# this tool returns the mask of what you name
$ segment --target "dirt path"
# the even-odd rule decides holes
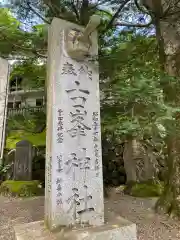
[[[133,222],[137,224],[138,230],[138,240],[175,240],[180,239],[180,222],[173,221],[172,219],[169,219],[165,216],[158,215],[153,212],[151,208],[154,201],[151,199],[138,199],[127,196],[117,194],[113,194],[109,199],[105,201],[105,207],[120,214],[120,216],[124,217]],[[11,199],[0,197],[0,240],[14,240],[13,231],[12,226],[16,224],[29,222],[33,221],[42,220],[44,213],[44,198],[42,197],[35,198],[23,200],[21,199]]]

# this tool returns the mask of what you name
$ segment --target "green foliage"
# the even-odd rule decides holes
[[[38,26],[30,31],[26,31],[24,28],[23,24],[15,18],[12,14],[9,9],[5,8],[0,8],[0,35],[1,39],[0,44],[0,55],[4,57],[4,58],[8,57],[13,58],[21,58],[19,59],[34,58],[38,53],[42,58],[41,54],[42,56],[47,50],[47,30],[44,25],[40,26]]]
[[[151,183],[147,182],[149,183],[134,183],[131,187],[130,191],[129,192],[130,195],[136,197],[157,197],[161,195],[163,191],[163,184],[159,183],[155,184],[156,183]],[[126,188],[129,186],[126,186],[124,190],[126,193]]]
[[[19,61],[14,64],[10,76],[10,82],[12,79],[13,81],[15,77],[20,77],[23,79],[22,82],[22,88],[25,89],[44,88],[45,84],[46,72],[45,64],[41,63],[40,65],[37,60],[31,59],[29,60],[23,61]]]
[[[10,167],[10,164],[5,165],[5,166],[2,164],[0,164],[0,175],[2,175],[6,173]]]
[[[22,37],[22,33],[20,29],[19,30],[20,23],[17,19],[12,16],[9,10],[4,8],[0,8],[0,23],[1,35],[0,48],[0,52],[2,56],[6,56],[10,54],[12,54],[12,55],[17,53],[17,49],[15,48],[13,44],[10,43],[10,39],[15,41],[17,43]],[[9,39],[9,41],[7,41],[7,40],[7,35]]]
[[[34,112],[27,108],[26,112],[22,115],[23,114],[18,114],[14,116],[8,118],[8,127],[9,131],[16,130],[22,130],[34,134],[32,133],[36,133],[41,132],[42,127],[46,125],[46,116],[44,112],[43,111],[35,112]]]
[[[15,8],[19,18],[22,20],[28,20],[29,22],[36,17],[37,18],[36,12],[38,12],[38,18],[41,20],[45,21],[46,23],[50,23],[54,17],[64,19],[78,24],[83,25],[87,24],[89,20],[89,17],[95,13],[99,13],[99,9],[100,5],[104,3],[104,0],[100,1],[99,0],[97,5],[94,1],[83,1],[73,2],[69,0],[57,1],[59,0],[51,0],[51,3],[50,3],[46,1],[38,1],[34,2],[33,0],[24,0],[24,1],[20,3],[18,2],[14,3],[14,1],[10,1],[12,2],[12,8]],[[111,1],[106,1],[106,3],[111,3]],[[109,14],[111,16],[110,11]],[[107,12],[108,14],[108,11],[104,11]]]
[[[159,86],[159,77],[157,71],[154,70],[154,61],[147,64],[147,60],[151,57],[142,51],[142,47],[143,43],[147,48],[147,45],[154,44],[151,39],[147,39],[139,36],[135,39],[129,36],[121,48],[121,45],[111,48],[110,59],[105,59],[105,63],[109,66],[104,74],[110,78],[101,84],[104,97],[102,100],[102,109],[103,125],[107,132],[115,131],[116,134],[122,137],[135,136],[139,136],[141,137],[152,129],[152,122],[156,120],[151,114],[155,115],[161,107],[157,99],[162,99],[162,92]],[[104,60],[102,55],[102,65],[103,67]],[[149,51],[150,56],[151,55],[153,50]]]
[[[32,179],[39,179],[43,186],[45,185],[45,146],[44,149],[43,153],[39,151],[38,151],[37,157],[36,155],[33,159],[32,168]],[[39,146],[38,149],[39,150]]]
[[[116,37],[116,44],[112,47],[106,46],[103,50],[100,57],[101,75],[103,80],[101,81],[102,99],[101,103],[102,129],[105,134],[111,134],[112,132],[123,141],[133,136],[139,139],[148,138],[150,137],[157,138],[165,137],[167,129],[171,126],[174,121],[173,114],[179,111],[179,109],[172,105],[164,102],[164,96],[161,82],[162,77],[168,79],[165,75],[161,73],[156,50],[156,43],[153,37],[135,36],[131,33],[125,33],[123,39],[122,36]],[[109,56],[107,59],[107,50]]]
[[[102,150],[103,170],[103,176],[104,184],[107,186],[118,186],[121,184],[125,184],[126,180],[126,175],[125,170],[123,164],[123,154],[124,146],[118,142],[116,137],[109,137],[107,140],[107,135],[103,134],[102,137]]]
[[[7,180],[2,183],[0,187],[0,193],[3,195],[17,196],[22,197],[29,197],[39,195],[41,195],[43,192],[41,185],[39,181],[19,181]]]
[[[44,131],[40,133],[35,134],[24,131],[20,131],[16,130],[17,131],[11,131],[7,137],[6,142],[6,148],[9,149],[14,149],[16,145],[16,143],[22,140],[26,140],[30,141],[33,145],[38,146],[45,146],[46,142],[46,132]]]

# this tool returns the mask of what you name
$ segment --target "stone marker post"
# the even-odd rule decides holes
[[[100,22],[98,16],[93,16],[85,31],[82,27],[60,19],[54,19],[49,29],[48,60],[47,99],[47,125],[46,160],[46,181],[45,204],[45,222],[51,230],[59,226],[65,226],[72,225],[77,223],[97,226],[104,224],[103,178],[102,173],[100,115],[99,80],[97,57],[98,53],[97,32],[95,29]]]
[[[3,155],[4,146],[5,140],[6,119],[7,115],[7,106],[8,98],[9,80],[9,65],[7,60],[0,58],[0,159],[2,159]]]
[[[14,167],[14,180],[25,181],[33,180],[32,179],[32,167],[33,149],[32,145],[29,141],[23,140],[17,143],[16,144],[15,158]]]

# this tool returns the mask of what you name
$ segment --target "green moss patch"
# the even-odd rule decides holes
[[[135,183],[129,188],[127,185],[124,191],[130,195],[136,197],[143,197],[141,198],[148,197],[156,197],[161,196],[163,189],[163,184],[159,183],[155,184],[156,183]]]
[[[0,187],[0,194],[4,195],[5,196],[11,196],[28,197],[42,195],[43,191],[43,189],[42,189],[39,181],[19,181],[7,180],[2,183]]]
[[[6,142],[6,148],[8,149],[12,149],[16,147],[16,143],[22,140],[26,140],[30,141],[33,145],[38,146],[45,146],[46,144],[46,131],[44,131],[41,133],[34,134],[20,130],[13,130],[8,134]]]

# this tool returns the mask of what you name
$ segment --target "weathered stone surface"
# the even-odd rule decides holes
[[[7,113],[8,92],[9,74],[9,66],[8,61],[1,58],[0,59],[0,157],[2,160],[4,146],[5,136],[6,119]]]
[[[45,220],[50,229],[56,228],[61,225],[70,225],[78,222],[82,223],[85,222],[91,225],[100,225],[104,223],[103,185],[101,151],[100,111],[98,66],[97,62],[86,59],[82,61],[76,61],[69,56],[66,51],[66,38],[71,29],[77,30],[82,30],[81,27],[66,21],[58,19],[54,19],[50,28],[49,35],[47,96],[47,127],[46,158],[46,186],[45,209],[46,214]],[[89,53],[95,57],[98,55],[97,32],[93,32],[91,40],[92,46]]]
[[[112,215],[109,219],[108,217],[108,222],[105,224],[101,226],[77,229],[73,228],[74,229],[62,229],[55,233],[50,232],[45,226],[43,221],[35,222],[27,224],[19,225],[18,225],[14,227],[15,235],[15,239],[18,240],[36,240],[34,239],[43,240],[137,240],[136,233],[136,225],[118,216]]]
[[[14,167],[14,180],[25,181],[31,180],[32,172],[32,164],[33,152],[33,148],[32,144],[29,141],[23,140],[17,143],[16,144],[15,160]]]
[[[9,151],[6,157],[6,164],[9,164],[10,166],[10,167],[7,172],[6,175],[6,179],[13,179],[14,171],[15,154],[15,151],[17,150],[13,149]]]

